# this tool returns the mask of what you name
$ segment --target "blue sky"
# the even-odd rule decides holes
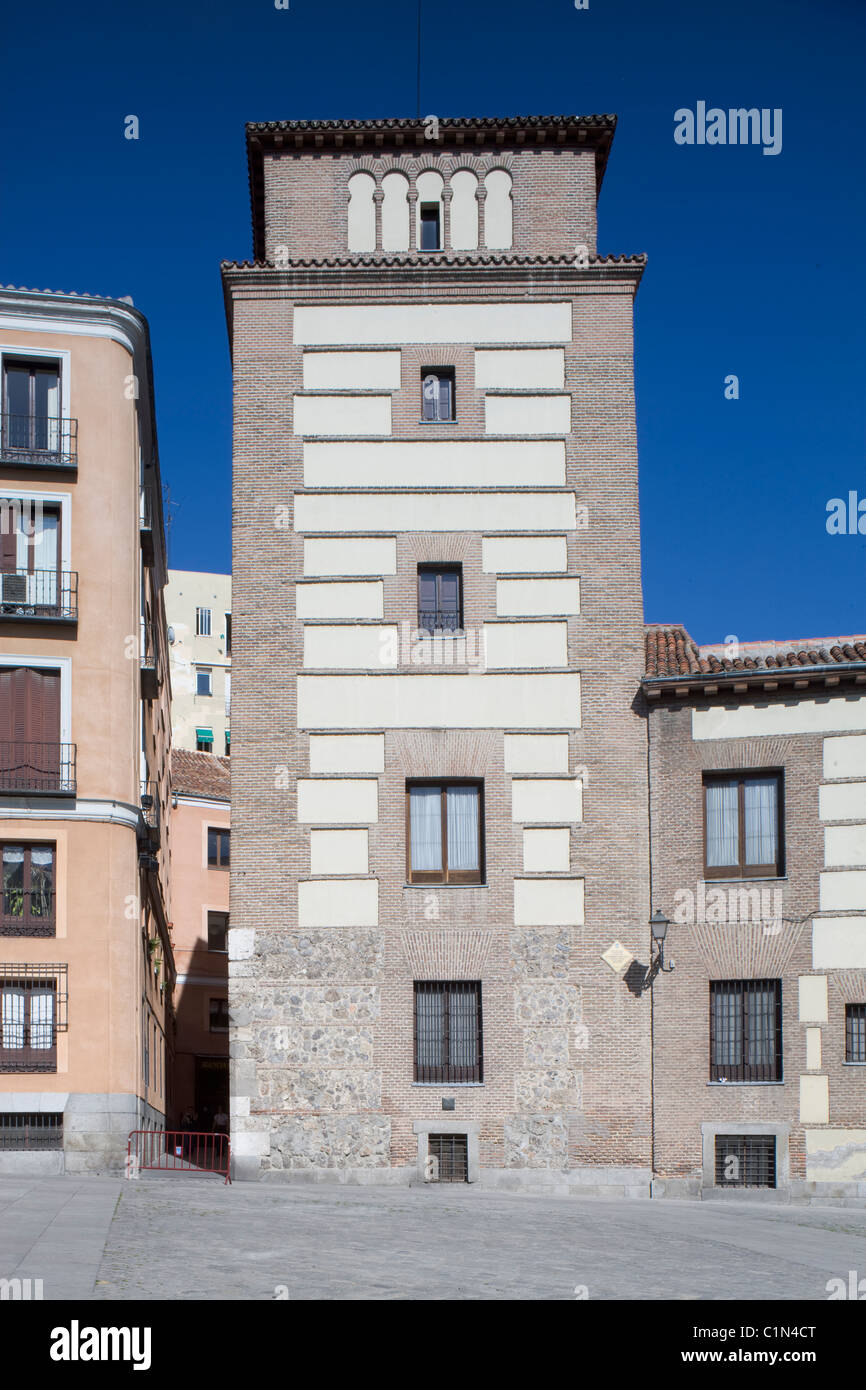
[[[864,283],[858,267],[866,215],[863,145],[866,8],[861,0],[734,0],[716,7],[689,0],[595,0],[582,12],[569,0],[537,0],[532,5],[482,0],[424,0],[423,115],[617,112],[620,120],[600,201],[599,247],[604,252],[648,252],[649,265],[636,302],[636,370],[641,473],[645,609],[648,620],[683,622],[699,642],[866,632],[866,535],[828,536],[825,525],[827,499],[866,494],[864,407]],[[132,297],[151,321],[161,458],[172,501],[171,562],[176,568],[230,568],[230,369],[218,263],[252,254],[243,123],[248,120],[415,115],[416,1],[291,0],[287,12],[267,0],[131,4],[46,1],[6,12],[0,113],[0,282]],[[709,106],[783,109],[782,153],[765,157],[759,147],[681,146],[673,142],[674,111],[703,101]],[[140,140],[123,139],[125,115],[140,117]],[[726,375],[739,376],[740,399],[724,399]]]

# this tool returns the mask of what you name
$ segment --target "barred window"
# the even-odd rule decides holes
[[[196,635],[207,636],[211,636],[211,609],[207,607],[196,607]]]
[[[431,1182],[468,1182],[468,1138],[466,1134],[443,1134],[431,1133],[428,1138],[428,1156]]]
[[[414,1078],[416,1082],[468,1083],[483,1081],[481,982],[415,982],[415,1055]]]
[[[0,1112],[0,1150],[30,1150],[61,1149],[63,1145],[63,1112]]]
[[[782,1013],[781,980],[738,981],[712,981],[710,986],[710,1081],[769,1082],[782,1080]]]
[[[846,1062],[853,1063],[866,1063],[866,1003],[851,1003],[846,1005]]]
[[[716,1134],[715,1139],[715,1185],[723,1187],[776,1187],[776,1139],[774,1135]]]
[[[58,1032],[67,1030],[66,964],[8,964],[0,964],[0,1072],[54,1072],[57,1066],[56,1038]]]

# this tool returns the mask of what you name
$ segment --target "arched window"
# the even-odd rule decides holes
[[[420,174],[416,181],[417,196],[416,213],[416,246],[420,251],[436,251],[442,249],[443,239],[442,193],[444,185],[442,177],[438,172],[428,170]]]
[[[473,250],[478,248],[478,205],[476,197],[477,181],[475,174],[468,170],[463,169],[456,172],[451,179],[452,198],[450,212],[450,244],[453,249],[462,250]]]
[[[382,247],[384,251],[408,251],[410,247],[410,221],[408,196],[409,184],[407,178],[399,172],[393,171],[384,176],[382,180],[383,199],[382,206]]]
[[[485,177],[485,186],[487,193],[485,204],[485,244],[488,249],[507,249],[512,247],[512,177],[505,169],[494,169]]]
[[[375,188],[375,181],[371,174],[360,172],[353,175],[348,182],[349,197],[348,212],[348,248],[352,251],[376,251],[375,205],[373,197]]]

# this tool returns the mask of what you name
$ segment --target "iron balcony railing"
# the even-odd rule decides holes
[[[3,413],[0,417],[0,463],[14,465],[39,466],[53,468],[77,468],[78,420],[69,418],[65,419],[39,415],[16,415]]]
[[[140,630],[140,658],[141,688],[142,696],[147,699],[154,699],[158,692],[158,648],[156,638],[156,632],[153,624],[142,622]]]
[[[140,841],[143,847],[142,853],[148,853],[150,849],[154,849],[160,844],[160,812],[159,789],[156,781],[142,781],[140,785],[140,795],[141,823],[139,833]]]
[[[76,745],[72,743],[53,743],[0,740],[0,794],[31,794],[76,795]]]
[[[17,887],[5,886],[0,893],[0,935],[22,937],[55,937],[55,891],[50,889],[25,890]]]
[[[78,572],[69,571],[17,569],[0,574],[0,617],[26,620],[75,622],[78,617]]]
[[[140,488],[139,520],[140,542],[145,564],[152,565],[154,558],[153,511],[153,498],[151,486],[145,485]]]
[[[452,610],[440,610],[419,610],[418,627],[420,631],[429,632],[447,632],[451,633],[462,632],[462,624],[461,615]]]

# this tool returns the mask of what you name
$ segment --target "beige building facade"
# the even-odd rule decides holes
[[[147,322],[130,302],[5,288],[0,293],[2,563],[0,567],[0,833],[3,881],[0,952],[0,1170],[72,1172],[122,1167],[130,1129],[163,1127],[171,1068],[173,961],[170,935],[169,830],[170,686],[163,600],[166,577],[162,506]]]
[[[224,756],[230,753],[231,656],[231,575],[170,569],[165,598],[168,627],[172,690],[173,744],[178,748]]]
[[[175,997],[176,1023],[172,1126],[179,1129],[185,1115],[191,1128],[210,1133],[216,1116],[229,1108],[228,1067],[227,938],[229,927],[230,828],[230,775],[228,758],[176,748],[172,750],[172,875],[173,937],[177,977]]]

